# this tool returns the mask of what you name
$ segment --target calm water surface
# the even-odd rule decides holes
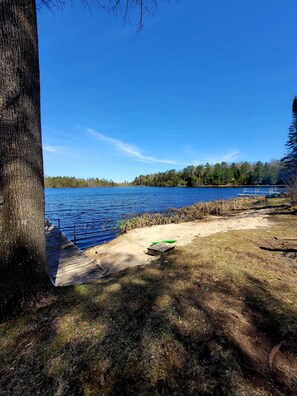
[[[163,212],[170,208],[178,208],[198,202],[231,198],[242,192],[242,188],[174,188],[152,187],[113,187],[109,188],[67,188],[45,189],[46,209],[46,217],[50,219],[56,226],[60,218],[61,230],[73,241],[73,226],[76,225],[77,233],[77,246],[82,249],[104,243],[113,239],[117,236],[119,231],[117,227],[118,222],[129,215],[138,214],[146,212]]]

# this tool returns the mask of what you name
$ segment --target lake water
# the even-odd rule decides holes
[[[117,225],[120,220],[130,215],[148,212],[163,212],[170,208],[178,208],[190,205],[198,202],[232,198],[237,196],[238,193],[242,193],[243,188],[174,188],[152,187],[109,187],[105,188],[61,188],[45,189],[46,211],[46,217],[50,219],[56,226],[60,218],[60,226],[62,231],[73,241],[73,226],[76,225],[77,241],[77,246],[81,249],[101,244],[115,238],[119,232]]]

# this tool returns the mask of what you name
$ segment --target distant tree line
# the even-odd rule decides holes
[[[229,164],[225,162],[217,163],[213,165],[208,164],[195,166],[188,166],[181,171],[171,170],[155,174],[141,175],[135,178],[132,184],[134,185],[176,187],[181,186],[193,187],[197,186],[246,185],[270,185],[283,184],[284,168],[280,161],[275,160],[268,163],[259,161],[255,163],[244,162],[238,163],[233,163]]]
[[[86,179],[67,176],[59,176],[51,177],[45,176],[45,187],[52,188],[68,188],[91,187],[96,187],[117,186],[118,184],[111,180],[95,178],[90,178]]]
[[[86,187],[100,187],[125,185],[144,186],[160,186],[171,187],[184,186],[189,187],[202,186],[243,185],[275,185],[284,183],[285,171],[284,165],[279,161],[274,160],[268,163],[259,161],[255,163],[243,162],[230,164],[223,162],[212,165],[208,164],[195,166],[188,166],[180,171],[170,170],[153,174],[141,175],[135,178],[132,183],[125,182],[120,184],[111,180],[95,178],[88,178],[88,179],[65,176],[45,177],[45,187],[54,188],[63,188],[67,187],[71,188]]]

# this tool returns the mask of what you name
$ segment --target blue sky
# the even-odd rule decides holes
[[[93,7],[89,11],[79,4],[52,12],[43,7],[38,15],[41,82],[42,122],[45,174],[50,176],[59,175],[107,178],[117,181],[132,180],[136,175],[181,168],[185,166],[226,161],[231,162],[279,159],[283,156],[291,118],[291,103],[297,92],[297,53],[296,48],[297,26],[296,22],[297,8],[296,0],[262,0],[258,2],[251,0],[182,0],[169,2],[160,1],[155,16],[145,19],[145,27],[141,34],[137,32],[137,14],[131,13],[132,25],[124,24],[120,16],[110,15]]]

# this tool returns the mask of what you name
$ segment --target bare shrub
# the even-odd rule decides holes
[[[288,193],[292,206],[297,206],[297,172],[295,172],[295,173],[287,178],[286,184]]]

